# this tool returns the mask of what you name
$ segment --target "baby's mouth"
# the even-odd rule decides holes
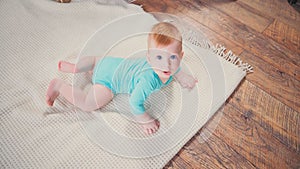
[[[171,75],[171,72],[170,71],[162,71],[164,75],[169,75],[167,76]]]

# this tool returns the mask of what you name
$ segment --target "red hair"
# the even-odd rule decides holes
[[[177,28],[173,25],[171,23],[165,22],[161,22],[159,23],[154,25],[152,28],[151,32],[149,33],[148,40],[148,47],[152,40],[158,45],[166,46],[170,44],[175,41],[179,42],[179,49],[181,52],[182,48],[182,38],[181,34]]]

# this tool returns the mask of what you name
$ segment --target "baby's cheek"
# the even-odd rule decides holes
[[[172,71],[175,73],[179,67],[180,65],[180,61],[176,61],[178,62],[174,62],[171,66]]]
[[[157,67],[155,68],[160,70],[165,69],[166,65],[166,64],[163,63],[165,62],[156,62],[155,64],[154,62],[154,67]]]

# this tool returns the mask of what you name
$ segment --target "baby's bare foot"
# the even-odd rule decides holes
[[[48,87],[47,93],[46,96],[46,101],[49,106],[53,106],[53,104],[55,100],[59,95],[59,89],[63,83],[63,81],[59,79],[53,79],[50,83]]]
[[[75,73],[75,64],[69,62],[63,61],[59,61],[58,65],[58,69],[63,72],[70,73]]]

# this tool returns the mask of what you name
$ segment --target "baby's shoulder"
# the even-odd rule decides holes
[[[140,74],[139,78],[138,82],[139,80],[139,82],[144,84],[144,86],[146,86],[153,90],[159,89],[160,88],[159,81],[155,75],[156,74],[154,74],[150,71],[146,72],[144,72]]]

